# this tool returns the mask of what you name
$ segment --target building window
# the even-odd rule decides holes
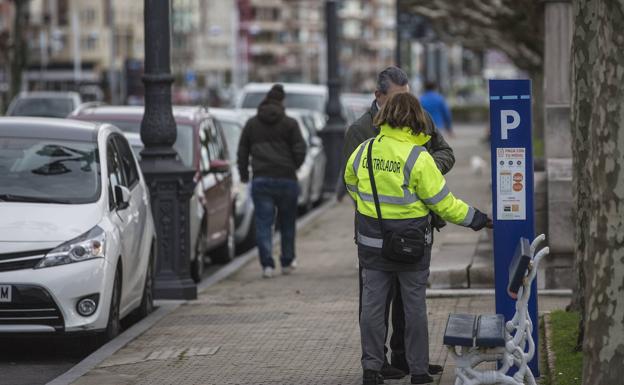
[[[91,8],[87,8],[82,10],[81,14],[81,18],[84,24],[87,25],[93,25],[95,21],[96,17],[96,13],[95,9]]]
[[[86,50],[92,51],[96,49],[97,47],[97,42],[98,38],[96,36],[90,35],[85,38],[82,39],[82,48]]]

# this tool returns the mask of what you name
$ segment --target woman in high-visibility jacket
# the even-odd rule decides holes
[[[423,146],[429,139],[424,112],[417,98],[408,93],[399,93],[390,97],[375,118],[375,124],[380,127],[379,135],[361,144],[350,157],[345,168],[345,184],[357,207],[356,228],[359,260],[362,266],[363,291],[360,324],[362,344],[362,363],[365,385],[383,383],[379,372],[384,362],[385,319],[384,314],[394,276],[398,275],[406,318],[406,356],[410,371],[412,384],[430,383],[432,379],[428,372],[428,336],[425,294],[431,255],[432,236],[429,213],[433,211],[447,221],[477,230],[492,226],[492,222],[486,215],[455,197],[449,190],[442,175],[431,156]]]

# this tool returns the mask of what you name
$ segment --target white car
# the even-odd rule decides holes
[[[133,312],[143,317],[153,309],[152,291],[156,244],[155,229],[150,206],[148,190],[135,157],[121,131],[110,125],[55,119],[29,118],[0,118],[0,255],[0,333],[96,332],[105,339],[113,338],[120,331],[120,319]]]
[[[325,117],[325,112],[328,95],[327,86],[321,85],[294,83],[282,83],[284,88],[285,94],[284,106],[287,108],[304,109],[315,111]],[[236,103],[236,108],[247,110],[251,109],[255,111],[274,83],[249,83],[243,87]]]
[[[80,107],[83,101],[79,93],[75,92],[38,91],[32,92],[22,92],[13,99],[8,108],[6,115],[11,116],[49,117],[58,118],[65,118],[73,111]]]

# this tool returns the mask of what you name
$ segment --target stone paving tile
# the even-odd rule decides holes
[[[357,309],[358,286],[355,247],[353,243],[353,205],[346,201],[329,209],[299,235],[297,242],[298,267],[293,275],[262,279],[259,263],[254,261],[226,280],[202,293],[198,299],[180,307],[96,368],[75,382],[80,385],[135,384],[215,385],[256,384],[319,384],[352,385],[361,383],[360,344]],[[428,303],[431,362],[445,365],[445,374],[436,377],[436,384],[452,384],[454,364],[441,344],[447,317],[450,312],[491,313],[494,308],[494,297],[461,297],[457,298],[429,298]],[[207,347],[218,348],[213,355],[199,355],[171,354],[168,359],[139,360],[153,352],[180,349],[201,349]],[[565,306],[566,298],[544,298],[540,304],[540,311]],[[409,384],[409,376],[401,380],[386,380],[387,384]]]

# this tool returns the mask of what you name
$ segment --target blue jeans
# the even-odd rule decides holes
[[[281,235],[281,250],[282,254],[280,260],[282,267],[290,266],[295,258],[295,235],[297,211],[297,205],[299,190],[298,181],[284,178],[257,177],[252,180],[252,197],[255,209],[256,240],[260,257],[260,262],[263,268],[268,267],[275,268],[272,252],[272,238],[275,213],[277,211],[278,224]]]

